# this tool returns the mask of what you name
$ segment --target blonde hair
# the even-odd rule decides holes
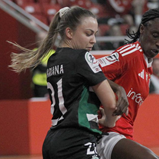
[[[77,26],[78,25],[82,22],[80,21],[82,17],[90,17],[96,18],[94,14],[88,10],[85,9],[77,6],[74,6],[69,9],[60,17],[60,11],[56,13],[50,25],[49,30],[46,37],[37,50],[30,50],[25,48],[21,46],[16,43],[9,42],[21,50],[22,50],[22,52],[18,54],[16,53],[11,53],[11,65],[9,65],[14,71],[19,73],[27,69],[28,68],[33,68],[37,66],[41,61],[41,59],[45,57],[48,54],[55,44],[56,39],[58,35],[58,33],[61,37],[61,39],[64,39],[65,37],[65,30],[68,26],[69,27],[73,30],[75,30]]]

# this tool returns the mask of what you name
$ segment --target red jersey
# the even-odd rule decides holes
[[[148,61],[144,54],[139,42],[137,40],[137,42],[130,44],[125,45],[120,47],[116,50],[109,56],[103,57],[98,59],[99,62],[101,66],[102,70],[107,78],[122,86],[125,90],[128,98],[129,104],[129,113],[127,117],[124,113],[121,117],[116,123],[116,127],[110,128],[100,126],[100,129],[105,132],[113,131],[125,135],[128,139],[133,139],[133,124],[137,114],[138,110],[139,107],[149,94],[149,85],[150,75],[152,74],[152,70],[151,63],[148,63]]]

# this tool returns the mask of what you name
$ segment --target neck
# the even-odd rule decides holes
[[[153,58],[148,58],[148,61],[149,63],[153,61]]]
[[[65,47],[72,48],[72,47],[69,41],[62,41],[60,45],[60,47]]]

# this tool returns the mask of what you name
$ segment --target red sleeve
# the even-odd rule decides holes
[[[98,59],[99,62],[102,70],[106,77],[111,80],[114,80],[120,76],[121,76],[122,72],[123,72],[124,66],[123,58],[119,53],[115,51],[116,52],[113,52],[110,56],[106,56]]]

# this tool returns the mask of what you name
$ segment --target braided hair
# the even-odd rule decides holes
[[[153,20],[157,18],[159,18],[159,8],[155,8],[157,9],[151,9],[147,11],[143,14],[141,22],[136,33],[134,33],[136,32],[130,33],[129,29],[127,30],[126,31],[127,36],[132,40],[129,40],[125,39],[126,41],[126,43],[133,43],[137,41],[137,40],[140,36],[140,27],[143,23],[144,26],[147,26],[148,23],[147,22],[151,20]]]

